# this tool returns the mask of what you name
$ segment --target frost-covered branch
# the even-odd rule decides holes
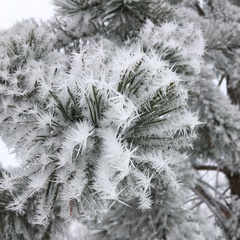
[[[151,207],[151,187],[153,182],[159,182],[164,187],[176,190],[181,188],[184,173],[180,173],[187,160],[186,151],[195,139],[194,128],[198,123],[196,116],[187,109],[187,89],[193,76],[199,74],[202,68],[203,40],[200,31],[196,31],[191,23],[183,28],[173,23],[167,23],[157,27],[149,21],[142,30],[138,41],[125,47],[117,48],[109,41],[102,38],[100,42],[91,42],[87,45],[82,45],[79,52],[74,53],[69,57],[55,50],[56,36],[47,34],[49,26],[37,26],[34,22],[16,26],[9,32],[2,35],[0,40],[2,53],[1,66],[1,134],[7,145],[13,147],[22,162],[22,171],[17,170],[1,181],[1,188],[13,191],[14,199],[8,208],[20,212],[24,211],[30,198],[36,195],[35,222],[39,224],[47,224],[55,205],[60,207],[60,216],[66,219],[82,215],[86,218],[93,217],[116,202],[124,204],[133,199],[139,199],[139,208],[146,209]],[[20,193],[14,190],[21,183],[24,190]],[[15,36],[15,29],[20,31],[19,37]],[[14,137],[11,133],[14,128]]]
[[[228,168],[225,167],[221,168],[219,166],[209,165],[193,165],[194,169],[198,170],[199,171],[216,171],[221,172],[227,174],[229,174],[230,173]]]

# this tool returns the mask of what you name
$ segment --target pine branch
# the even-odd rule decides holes
[[[215,195],[219,197],[219,199],[223,200],[228,209],[231,209],[231,207],[229,203],[227,202],[225,196],[224,198],[224,194],[223,194],[219,191],[218,191],[217,187],[214,187],[210,185],[210,184],[205,181],[202,181],[204,180],[198,178],[197,181],[202,184],[209,188],[210,189],[215,193]]]
[[[228,173],[229,175],[230,171],[227,167],[220,167],[216,165],[217,166],[211,165],[193,165],[193,168],[200,171],[202,170],[205,171],[216,171],[221,172],[227,175]]]
[[[95,7],[100,5],[101,1],[97,0],[93,1],[85,0],[63,0],[65,1],[59,0],[53,0],[53,4],[57,7],[56,10],[59,13],[63,15],[74,15],[82,11],[90,11],[94,9]]]
[[[85,21],[84,16],[87,16],[88,20],[89,28],[94,28],[92,35],[100,34],[113,39],[120,38],[124,40],[136,38],[139,33],[141,28],[148,18],[149,19],[157,24],[163,23],[172,16],[173,12],[172,7],[165,1],[138,1],[134,0],[130,1],[118,0],[91,1],[81,0],[54,0],[53,3],[56,7],[57,12],[62,16],[73,17],[73,16],[78,17],[80,24]],[[66,32],[68,37],[75,40],[75,36],[71,36],[71,31],[64,29],[59,24],[55,24],[62,32]],[[85,37],[79,35],[78,38]]]
[[[197,183],[195,187],[191,189],[193,190],[192,191],[196,193],[209,208],[211,211],[215,216],[219,222],[222,228],[227,232],[228,232],[228,228],[226,224],[226,219],[229,219],[232,215],[231,211],[224,206],[224,205],[217,201],[211,195],[207,193],[201,185],[202,184]]]

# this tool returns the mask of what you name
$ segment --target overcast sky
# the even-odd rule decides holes
[[[33,17],[39,19],[47,19],[52,17],[53,15],[53,8],[51,4],[51,0],[0,0],[0,28],[6,28],[12,25],[17,21],[24,19]]]
[[[53,10],[53,6],[51,4],[51,0],[0,0],[0,29],[11,27],[15,22],[23,19],[32,18],[40,19],[45,20],[51,18],[54,14]],[[4,167],[11,166],[16,166],[16,160],[14,154],[10,155],[8,150],[2,141],[0,139],[0,160]]]

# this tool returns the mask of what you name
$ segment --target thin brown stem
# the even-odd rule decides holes
[[[230,171],[229,170],[227,167],[223,167],[221,168],[217,166],[211,165],[193,165],[193,168],[196,170],[202,171],[200,170],[207,171],[217,171],[221,172],[225,174],[229,174]]]

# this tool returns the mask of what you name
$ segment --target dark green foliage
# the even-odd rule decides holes
[[[63,33],[69,37],[75,39],[90,36],[94,37],[99,34],[111,39],[119,40],[119,38],[122,40],[133,39],[137,37],[141,28],[148,18],[154,23],[159,24],[167,21],[172,17],[173,11],[172,9],[166,1],[159,0],[149,1],[151,0],[143,1],[132,0],[132,1],[119,0],[107,1],[109,0],[98,1],[82,0],[84,1],[68,0],[66,1],[58,0],[53,1],[57,11],[60,15],[68,17],[66,21],[75,21],[74,29],[71,29],[71,25],[66,22],[63,24],[60,22],[56,23],[57,28]],[[85,26],[83,28],[82,26],[84,22]],[[65,28],[61,27],[65,25]]]

